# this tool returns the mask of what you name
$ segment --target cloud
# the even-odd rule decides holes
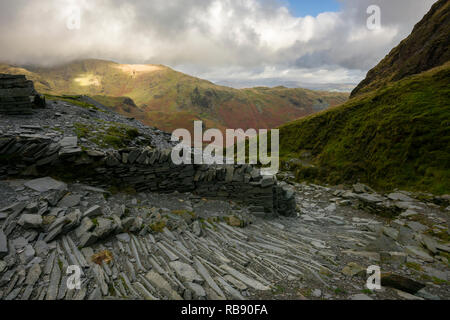
[[[294,17],[278,0],[138,0],[125,2],[117,0],[16,0],[0,2],[0,60],[17,64],[30,64],[51,65],[83,58],[110,59],[119,62],[165,64],[201,77],[220,80],[277,78],[301,82],[356,82],[401,40],[410,33],[414,24],[418,22],[436,0],[342,0],[342,12],[325,12],[315,17]],[[371,32],[366,25],[368,5],[377,4],[381,9],[381,29]],[[80,30],[67,29],[67,22],[73,12],[77,8],[81,11]]]

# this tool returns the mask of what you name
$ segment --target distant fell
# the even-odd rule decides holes
[[[48,68],[36,67],[16,67],[8,65],[0,65],[0,73],[25,74],[27,78],[34,81],[37,90],[42,93],[54,95],[83,95],[88,96],[124,115],[138,119],[146,124],[170,132],[178,128],[192,129],[194,120],[202,120],[207,128],[229,129],[271,129],[288,122],[338,105],[348,100],[348,94],[300,89],[290,89],[283,87],[270,88],[264,87],[245,89],[236,89],[217,85],[211,82],[187,75],[162,65],[132,65],[120,64],[108,61],[89,59]]]

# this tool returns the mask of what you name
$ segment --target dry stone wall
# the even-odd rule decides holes
[[[31,114],[34,106],[33,100],[36,93],[34,87],[33,82],[25,79],[27,78],[23,75],[18,75],[0,74],[0,114],[13,115]]]
[[[295,215],[296,204],[293,191],[287,186],[278,184],[275,177],[261,176],[259,169],[249,165],[175,165],[171,159],[171,150],[145,149],[126,149],[117,151],[84,150],[77,144],[77,137],[66,137],[59,141],[55,142],[45,136],[37,135],[20,135],[12,136],[2,135],[0,139],[0,175],[5,176],[17,175],[34,176],[53,176],[70,178],[103,187],[111,186],[132,187],[137,191],[151,191],[163,193],[178,192],[192,192],[206,198],[235,200],[247,204],[251,212],[260,217],[268,218],[280,215],[288,216]]]

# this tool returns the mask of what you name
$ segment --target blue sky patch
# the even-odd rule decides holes
[[[326,12],[335,12],[339,11],[341,7],[340,3],[336,0],[283,0],[282,2],[288,7],[294,16],[301,17],[308,16],[306,15],[316,16],[321,13]]]

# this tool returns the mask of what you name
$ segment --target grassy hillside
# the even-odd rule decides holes
[[[383,88],[353,99],[340,107],[285,125],[281,127],[281,156],[286,161],[293,158],[303,158],[310,153],[309,159],[313,166],[297,164],[296,173],[299,179],[315,180],[332,184],[361,181],[381,190],[391,190],[395,188],[427,191],[439,194],[450,193],[450,62],[442,66],[420,74],[408,77],[395,83],[388,84]]]
[[[177,128],[192,128],[194,120],[203,120],[207,126],[222,129],[229,128],[255,128],[259,129],[276,127],[289,121],[321,111],[345,102],[349,94],[340,93],[320,92],[302,89],[272,88],[256,88],[239,90],[216,85],[211,82],[192,77],[160,65],[123,65],[101,60],[85,60],[51,68],[40,68],[34,67],[18,68],[6,65],[0,65],[0,73],[24,74],[34,82],[38,92],[55,95],[87,95],[127,116],[138,118],[149,125],[158,127],[169,132]]]
[[[352,97],[360,95],[385,86],[388,83],[400,80],[407,76],[418,74],[422,72],[441,65],[450,60],[450,1],[446,0],[439,0],[433,5],[431,9],[415,27],[411,35],[404,40],[385,57],[376,67],[369,71],[366,78],[356,87],[352,93]]]

